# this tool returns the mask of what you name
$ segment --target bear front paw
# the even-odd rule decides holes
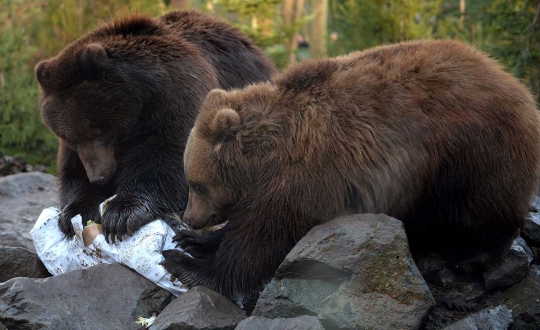
[[[189,288],[199,285],[204,285],[211,288],[207,282],[205,284],[203,270],[206,269],[204,260],[191,258],[184,253],[178,250],[166,250],[162,252],[164,259],[160,264],[172,275],[178,279],[181,283]]]
[[[210,233],[205,235],[201,235],[193,231],[185,230],[176,235],[173,239],[176,243],[176,247],[183,248],[184,252],[188,253],[195,258],[200,259],[206,259],[214,255],[221,242],[221,237],[220,233],[216,232]]]
[[[100,216],[97,210],[94,212],[74,204],[70,204],[70,205],[63,207],[58,220],[59,227],[62,232],[66,237],[70,238],[74,236],[75,234],[71,221],[72,218],[80,214],[82,219],[83,225],[89,220],[91,220],[100,223]]]
[[[151,215],[146,205],[135,205],[131,202],[127,202],[117,197],[107,203],[106,208],[101,220],[103,233],[107,241],[115,243],[117,240],[122,241],[123,236],[128,235],[133,235],[137,229],[159,217]]]
[[[73,215],[72,216],[72,212],[67,211],[63,211],[59,214],[58,223],[59,227],[62,233],[68,238],[72,238],[75,234],[71,221],[71,219],[77,214]]]

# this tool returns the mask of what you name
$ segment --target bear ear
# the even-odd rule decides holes
[[[100,75],[103,70],[108,66],[108,61],[109,59],[106,51],[103,46],[97,43],[92,43],[87,45],[81,54],[80,62],[82,74],[84,78],[89,79],[97,79]]]
[[[239,114],[235,110],[226,108],[228,109],[223,109],[218,111],[212,121],[210,127],[213,133],[217,135],[218,137],[222,137],[230,134],[234,132],[238,127],[241,123],[241,119]]]
[[[45,89],[49,87],[48,84],[50,80],[49,73],[48,69],[47,68],[48,61],[47,60],[43,60],[38,63],[35,67],[35,74],[38,81],[41,86]]]
[[[225,90],[219,89],[213,89],[208,93],[207,97],[206,97],[209,102],[214,101],[221,101],[226,94],[227,96],[227,92]]]

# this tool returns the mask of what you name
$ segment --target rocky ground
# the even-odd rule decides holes
[[[438,254],[411,257],[402,222],[384,215],[358,215],[343,217],[311,230],[288,255],[257,301],[250,317],[234,303],[204,287],[194,288],[177,298],[123,265],[102,265],[57,276],[52,278],[36,256],[28,234],[42,209],[56,204],[55,177],[41,173],[21,173],[0,178],[0,329],[143,329],[147,326],[134,323],[141,317],[157,316],[149,329],[387,329],[540,329],[540,212],[540,199],[535,200],[522,236],[516,240],[503,264],[482,274],[468,275],[451,270]]]

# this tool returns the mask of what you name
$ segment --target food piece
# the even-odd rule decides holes
[[[98,224],[91,220],[89,220],[88,222],[87,220],[87,225],[83,230],[82,232],[83,240],[85,247],[89,246],[94,240],[97,236],[98,235],[103,233],[102,226]]]

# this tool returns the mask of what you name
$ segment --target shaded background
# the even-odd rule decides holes
[[[266,53],[280,69],[292,61],[299,61],[307,57],[335,56],[383,44],[413,39],[458,38],[474,44],[502,62],[508,70],[523,81],[539,100],[540,90],[540,0],[365,0],[124,0],[0,0],[0,154],[23,156],[30,164],[44,164],[50,173],[54,173],[57,148],[57,140],[43,124],[37,106],[39,93],[33,70],[34,65],[39,61],[53,56],[67,44],[86,33],[101,21],[124,16],[134,12],[156,16],[173,10],[193,8],[220,16],[246,32]]]

